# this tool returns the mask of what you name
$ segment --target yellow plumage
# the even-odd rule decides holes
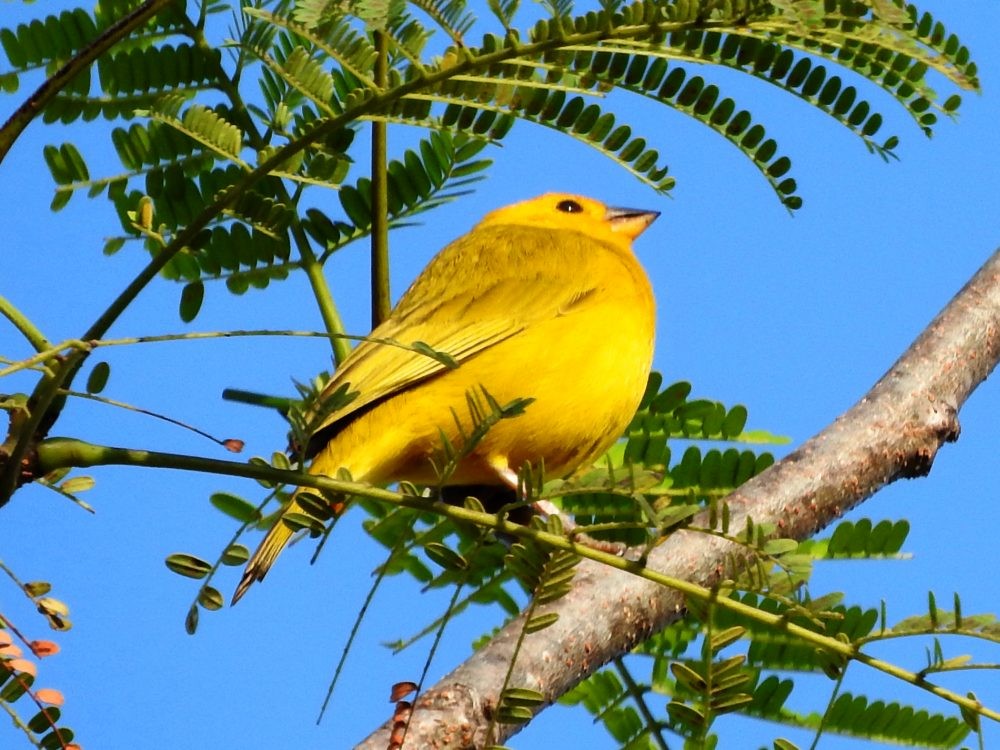
[[[561,477],[599,457],[623,432],[642,398],[652,358],[656,306],[648,280],[631,249],[632,241],[658,216],[656,212],[609,208],[597,201],[575,195],[549,194],[489,213],[476,227],[444,248],[419,275],[372,337],[410,343],[421,341],[461,363],[457,370],[421,353],[365,341],[341,364],[323,393],[330,393],[347,383],[358,395],[348,405],[328,415],[315,430],[307,453],[313,457],[310,473],[334,476],[343,467],[358,481],[379,484],[406,479],[418,483],[436,482],[430,459],[441,453],[443,432],[454,445],[462,444],[455,414],[471,428],[465,396],[481,387],[503,404],[518,398],[534,398],[522,416],[499,421],[457,466],[449,484],[516,486],[518,471],[526,462],[544,466],[548,478]],[[238,600],[253,581],[262,579],[293,533],[279,520],[249,562],[233,599]],[[294,497],[284,513],[302,512]]]

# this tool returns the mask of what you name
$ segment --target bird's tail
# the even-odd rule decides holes
[[[254,582],[263,580],[269,570],[279,555],[288,543],[298,527],[284,521],[284,519],[294,514],[308,513],[298,499],[302,490],[298,490],[294,494],[289,503],[246,564],[242,577],[233,595],[232,604],[236,604]],[[337,503],[331,509],[334,516],[340,515],[344,508],[343,504]]]
[[[238,601],[254,582],[263,580],[277,558],[297,531],[307,527],[313,532],[313,523],[339,518],[346,511],[348,498],[335,493],[324,499],[320,490],[300,486],[293,494],[288,504],[248,561],[232,599],[232,605]],[[329,443],[313,458],[308,470],[310,474],[331,477],[353,478],[358,481],[366,481],[372,473],[371,468],[355,460],[347,461],[350,457],[335,453],[333,444]],[[353,474],[342,468],[351,465]]]
[[[270,529],[261,543],[248,561],[240,581],[233,595],[232,604],[236,603],[254,582],[262,580],[290,539],[294,531],[282,521],[283,514]],[[300,512],[294,497],[288,507],[289,512]]]

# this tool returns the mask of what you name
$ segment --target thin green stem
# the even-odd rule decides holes
[[[338,683],[352,646],[359,632],[363,621],[379,589],[389,570],[389,563],[403,545],[405,540],[399,539],[390,554],[386,564],[381,565],[374,580],[369,588],[364,601],[357,613],[348,637],[341,652],[333,675],[319,712],[316,723],[320,724]]]
[[[860,645],[864,645],[896,639],[922,637],[930,635],[939,636],[958,636],[974,638],[993,643],[1000,643],[1000,634],[996,634],[982,630],[977,630],[973,628],[958,628],[951,626],[949,627],[934,627],[902,632],[893,632],[885,631],[858,638],[856,642]],[[964,665],[960,667],[951,667],[946,671],[973,668],[973,665]]]
[[[376,327],[390,315],[391,303],[389,270],[387,144],[387,122],[375,119],[372,123],[372,142],[371,165],[372,196],[371,269],[371,308],[372,328]],[[381,91],[386,87],[388,75],[388,49],[386,32],[375,30],[374,37],[377,54],[374,73],[376,84]]]
[[[29,743],[35,742],[35,736],[29,728],[27,724],[18,714],[15,710],[12,704],[6,701],[0,701],[0,706],[9,716],[14,726],[25,734]]]
[[[420,696],[435,655],[443,639],[445,629],[452,616],[447,613],[453,613],[462,590],[467,583],[470,571],[468,566],[461,577],[454,586],[454,591],[446,609],[446,614],[442,620],[428,651],[417,685],[414,701]],[[410,726],[412,711],[407,719],[398,747],[403,747],[405,743],[405,738]],[[482,536],[478,543],[481,544]]]
[[[784,616],[766,612],[693,583],[664,575],[637,562],[598,550],[561,535],[511,522],[503,518],[434,500],[397,493],[389,490],[298,471],[277,469],[268,465],[228,461],[178,454],[102,446],[75,440],[59,438],[45,441],[38,445],[38,465],[42,473],[69,466],[124,465],[185,470],[248,478],[318,489],[323,491],[361,496],[396,506],[431,512],[457,522],[463,522],[519,538],[533,540],[550,548],[568,551],[585,558],[673,589],[698,601],[711,602],[738,616],[788,634],[824,651],[857,661],[991,720],[1000,722],[1000,712],[984,707],[977,701],[934,684],[918,674],[858,651],[855,645],[825,636],[786,620]]]
[[[192,432],[220,446],[228,448],[228,440],[219,438],[203,430],[175,418],[133,405],[128,403],[91,393],[75,391],[64,391],[65,395],[70,397],[89,400],[106,405],[128,410],[154,418]]]
[[[0,314],[6,317],[25,338],[38,353],[49,349],[51,345],[41,332],[14,304],[0,294]]]
[[[367,341],[386,346],[390,346],[438,358],[444,358],[446,353],[404,343],[391,339],[345,334],[331,334],[323,332],[283,330],[240,330],[236,331],[196,332],[177,334],[166,334],[118,339],[107,339],[86,341],[78,339],[69,339],[22,360],[10,362],[7,367],[0,369],[0,378],[24,370],[37,368],[48,360],[73,352],[89,353],[99,348],[155,343],[204,340],[220,338],[257,337],[269,337],[274,336],[308,338],[335,338],[358,342]]]
[[[935,674],[952,673],[968,671],[996,671],[1000,670],[1000,664],[996,663],[977,663],[973,664],[967,664],[959,666],[937,668],[929,667],[921,671],[921,674]],[[963,633],[947,633],[947,634],[972,635]],[[974,637],[980,637],[980,634],[974,634]],[[996,639],[987,639],[994,642]],[[941,633],[935,633],[936,636]]]
[[[493,734],[501,717],[499,709],[503,709],[505,693],[508,689],[517,662],[517,658],[528,632],[527,624],[531,621],[539,604],[537,596],[532,596],[530,603],[523,613],[523,619],[504,677],[497,695],[498,701],[497,710],[493,711],[485,733],[485,740],[491,747],[494,740]]]
[[[817,750],[820,740],[823,735],[827,721],[842,687],[846,672],[846,667],[840,671],[833,687],[828,703],[827,707],[822,716],[816,729],[816,733],[808,750]]]
[[[457,602],[452,613],[443,615],[428,623],[417,632],[405,639],[399,639],[390,643],[391,651],[394,655],[400,653],[437,629],[448,616],[454,616],[466,610],[471,604],[482,604],[476,597],[503,575],[500,571],[479,584],[477,588],[465,596],[461,601]],[[422,536],[426,536],[425,532]]]
[[[643,688],[634,680],[622,657],[616,657],[612,661],[628,692],[636,706],[648,730],[647,734],[661,750],[670,750],[661,730],[661,724],[650,709],[645,697]]]
[[[715,665],[712,647],[714,617],[712,616],[714,606],[719,600],[719,590],[714,588],[709,605],[701,651],[702,655],[704,687],[697,692],[701,704],[697,707],[705,718],[696,729],[697,746],[704,747],[716,717],[711,698],[714,691],[715,673]]]
[[[331,342],[336,363],[340,364],[352,350],[348,341],[343,335],[344,329],[342,320],[323,271],[323,265],[313,252],[307,242],[297,243],[301,260],[301,266],[308,279],[316,301],[319,307],[324,326],[331,337]],[[297,230],[302,233],[300,225]]]

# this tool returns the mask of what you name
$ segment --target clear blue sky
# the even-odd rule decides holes
[[[679,183],[670,200],[656,195],[595,152],[523,124],[491,155],[497,163],[473,196],[429,215],[425,225],[392,234],[394,288],[397,295],[432,254],[491,208],[551,190],[574,190],[619,205],[654,208],[664,214],[636,245],[660,300],[656,366],[668,380],[690,380],[696,395],[749,405],[750,426],[790,435],[795,446],[823,427],[863,394],[1000,243],[1000,52],[995,39],[1000,10],[993,0],[920,2],[959,35],[978,61],[985,94],[965,96],[958,124],[943,123],[929,142],[887,98],[873,95],[902,139],[899,163],[885,164],[827,117],[762,85],[739,84],[744,99],[791,158],[806,206],[791,219],[749,162],[717,136],[674,113],[636,105],[630,115],[665,157]],[[428,643],[393,658],[380,644],[416,632],[443,607],[441,595],[421,594],[409,581],[391,581],[376,600],[323,725],[313,725],[333,668],[382,552],[359,531],[356,512],[342,523],[316,566],[308,568],[309,544],[286,552],[272,574],[235,609],[204,615],[198,636],[186,636],[182,620],[198,586],[167,571],[161,560],[172,551],[189,551],[211,559],[232,533],[232,523],[209,507],[208,494],[223,489],[256,499],[260,488],[250,482],[194,475],[100,468],[87,499],[98,511],[93,517],[44,489],[28,486],[3,511],[2,560],[26,580],[45,579],[72,609],[73,631],[57,637],[64,651],[41,665],[39,683],[66,693],[64,715],[87,750],[145,747],[342,748],[360,739],[390,714],[389,685],[419,676]],[[962,439],[942,450],[929,477],[889,487],[850,516],[912,520],[908,561],[835,563],[819,567],[812,592],[847,591],[849,601],[872,607],[886,599],[891,622],[924,611],[929,589],[945,607],[958,590],[967,613],[1000,610],[996,546],[1000,387],[988,380],[962,411]],[[0,168],[0,235],[4,253],[0,287],[53,341],[77,336],[145,261],[135,250],[104,259],[101,238],[117,232],[109,203],[78,196],[59,214],[49,212],[53,186],[40,156],[42,145],[72,138],[90,160],[92,175],[116,170],[101,122],[71,131],[34,123]],[[225,386],[281,394],[329,364],[329,351],[321,340],[240,340],[127,347],[107,353],[113,369],[107,395],[246,441],[246,455],[268,455],[283,445],[284,425],[266,412],[220,401]],[[156,282],[112,331],[113,337],[180,331],[266,328],[316,330],[321,324],[302,278],[237,298],[211,283],[202,315],[189,327],[175,315],[179,286]],[[228,458],[221,450],[194,436],[137,415],[81,401],[67,411],[56,432],[98,442]],[[582,713],[555,707],[508,743],[515,748],[615,747]],[[350,331],[366,333],[368,312],[365,247],[358,244],[333,259],[327,270]],[[492,612],[456,622],[430,671],[434,681],[465,657],[471,640],[498,622]],[[854,665],[848,689],[943,710],[948,707]],[[722,722],[723,748],[755,747],[785,731],[735,718]],[[1000,680],[991,673],[969,673],[941,681],[1000,707]],[[10,585],[0,588],[3,611],[34,637],[49,637]],[[1,24],[73,5],[55,2],[4,6]],[[923,667],[923,643],[883,652],[910,668]],[[11,329],[0,324],[0,355],[22,357],[28,350]],[[947,655],[975,652],[981,660],[1000,661],[996,651],[946,640]],[[23,747],[15,730],[0,722],[0,748]],[[4,119],[30,87],[0,100]],[[823,748],[860,747],[858,742],[826,738]],[[0,390],[28,389],[28,379],[10,379]],[[987,740],[1000,741],[1000,727],[990,726]],[[235,569],[220,585],[235,585]]]

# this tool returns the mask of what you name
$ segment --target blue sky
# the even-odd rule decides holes
[[[629,115],[669,164],[679,183],[670,200],[657,195],[595,152],[529,124],[520,126],[490,155],[496,163],[474,195],[426,216],[424,225],[392,234],[394,292],[398,294],[434,253],[492,208],[551,190],[572,190],[621,205],[658,209],[664,214],[636,244],[659,298],[659,327],[655,366],[669,380],[691,380],[695,394],[749,406],[749,426],[789,435],[799,445],[857,400],[1000,244],[1000,52],[995,39],[1000,10],[992,0],[920,2],[960,36],[978,62],[984,94],[966,95],[957,124],[942,122],[930,141],[887,98],[871,95],[888,117],[884,132],[900,134],[899,162],[885,164],[827,117],[762,85],[737,81],[742,98],[792,158],[805,206],[791,218],[750,163],[717,136],[679,115],[629,103]],[[90,471],[98,485],[85,497],[98,511],[92,516],[39,487],[27,487],[2,511],[5,537],[0,558],[26,580],[45,579],[70,606],[74,629],[57,637],[63,652],[41,664],[39,682],[66,693],[65,718],[87,750],[126,747],[340,748],[359,740],[390,714],[389,685],[420,674],[428,643],[393,658],[381,644],[417,631],[444,606],[441,595],[422,594],[406,580],[391,580],[376,600],[324,723],[314,726],[319,705],[381,551],[358,530],[359,513],[349,514],[314,567],[306,543],[286,552],[267,580],[235,608],[205,615],[195,638],[183,633],[183,617],[198,587],[168,572],[161,561],[170,552],[186,551],[213,558],[232,533],[232,523],[209,507],[208,494],[221,490],[259,498],[252,481],[110,468]],[[928,590],[945,606],[957,590],[967,613],[1000,610],[994,530],[999,524],[995,470],[1000,444],[1000,389],[994,379],[978,389],[961,414],[962,437],[941,451],[929,477],[893,485],[849,516],[911,520],[907,561],[826,563],[816,572],[812,592],[847,591],[848,601],[874,607],[886,599],[890,622],[925,611]],[[102,257],[102,238],[117,231],[107,202],[76,196],[62,213],[49,212],[53,186],[41,158],[41,146],[71,138],[89,159],[92,175],[117,170],[101,121],[71,130],[34,123],[0,167],[0,231],[4,255],[0,287],[53,341],[78,336],[145,261],[137,251]],[[225,386],[280,394],[329,365],[329,350],[321,340],[244,339],[118,348],[106,354],[113,372],[106,395],[190,422],[217,435],[246,440],[246,456],[269,454],[283,445],[284,427],[275,416],[220,400]],[[209,286],[203,313],[188,327],[175,314],[180,287],[158,280],[116,325],[110,335],[257,328],[317,330],[321,324],[302,277],[234,298],[219,284]],[[97,442],[229,458],[200,438],[137,415],[82,401],[69,409],[55,431]],[[582,713],[556,707],[507,744],[520,749],[559,746],[615,747]],[[350,332],[366,333],[368,310],[365,246],[357,244],[333,258],[327,271]],[[499,621],[493,612],[457,621],[431,668],[432,681],[463,659],[473,639]],[[847,688],[942,710],[948,707],[855,666]],[[782,733],[805,746],[809,740],[760,723],[722,721],[723,748],[755,747]],[[949,675],[942,683],[1000,706],[1000,682],[993,673]],[[4,587],[2,610],[35,638],[49,635],[12,587]],[[925,643],[881,651],[910,669],[922,667]],[[5,5],[2,24],[72,4]],[[0,324],[0,355],[17,358],[28,352],[13,330]],[[946,640],[948,656],[971,652],[984,661],[1000,661],[995,650]],[[23,747],[15,729],[0,725],[0,747]],[[4,119],[30,88],[26,81],[19,94],[0,99]],[[859,742],[826,738],[821,748],[862,747]],[[28,379],[9,379],[0,391],[28,390]],[[1000,740],[1000,729],[991,726],[987,746]],[[236,570],[220,585],[235,585]]]

